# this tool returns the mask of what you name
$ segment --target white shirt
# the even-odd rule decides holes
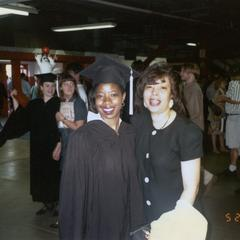
[[[240,101],[240,80],[231,80],[229,83],[228,89],[225,95],[233,100]],[[225,105],[225,109],[226,113],[231,114],[240,114],[240,104],[236,104],[226,103]]]
[[[55,63],[52,57],[43,55],[41,54],[39,54],[35,56],[36,61],[39,68],[39,71],[36,73],[39,74],[51,73],[55,65]]]

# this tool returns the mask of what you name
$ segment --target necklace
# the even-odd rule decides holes
[[[162,129],[166,126],[169,121],[171,116],[171,111],[167,119],[164,123],[160,128],[156,127],[157,130],[161,130]]]

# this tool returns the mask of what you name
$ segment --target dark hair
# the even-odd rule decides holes
[[[26,80],[24,81],[28,82],[28,78],[26,74],[25,73],[21,73],[20,75],[20,79],[22,80]]]
[[[68,73],[64,73],[60,75],[59,90],[60,88],[60,97],[63,101],[64,100],[64,96],[63,92],[61,88],[63,83],[67,81],[72,81],[74,83],[75,89],[73,96],[74,97],[80,96],[79,95],[79,93],[78,92],[76,80],[70,75]]]
[[[215,80],[214,85],[214,89],[217,90],[219,89],[222,82],[228,83],[227,82],[227,81],[223,76],[219,75],[218,76]]]
[[[135,107],[137,112],[141,112],[144,108],[143,101],[143,96],[144,90],[146,85],[151,84],[156,84],[157,79],[161,79],[166,77],[169,79],[171,91],[172,98],[174,102],[173,109],[180,115],[186,115],[186,111],[181,99],[179,92],[179,83],[180,81],[179,74],[175,71],[168,65],[167,64],[161,65],[157,64],[153,64],[146,69],[140,77],[139,80],[135,97]]]
[[[229,72],[231,80],[238,80],[233,78],[237,78],[235,77],[239,78],[240,76],[240,68],[236,67],[231,67],[233,68],[230,68]]]
[[[95,113],[97,113],[97,110],[95,102],[96,98],[96,93],[97,89],[100,84],[95,85],[91,90],[90,90],[88,95],[89,103],[89,110]],[[126,91],[125,90],[121,85],[117,84],[118,85],[120,90],[122,94]]]
[[[198,66],[198,65],[190,63],[186,63],[182,65],[182,69],[184,70],[188,70],[190,72],[194,75],[196,79],[199,79],[200,74],[200,70]]]
[[[73,71],[75,73],[79,73],[82,69],[83,71],[83,67],[77,62],[71,62],[73,63],[69,63],[66,67],[66,72]]]
[[[140,73],[144,71],[145,67],[146,67],[143,61],[139,60],[134,61],[131,65],[132,69],[133,69],[138,72]]]

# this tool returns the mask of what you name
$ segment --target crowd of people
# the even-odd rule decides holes
[[[240,104],[240,72],[232,72],[228,89],[226,78],[217,76],[207,90],[209,126],[204,126],[204,95],[198,81],[200,75],[199,68],[194,64],[184,64],[179,72],[167,64],[154,64],[146,67],[142,62],[138,62],[139,69],[133,69],[113,59],[103,56],[84,69],[77,63],[69,64],[59,79],[59,96],[56,96],[56,76],[51,73],[38,74],[38,78],[40,94],[29,102],[25,107],[18,103],[16,89],[11,92],[14,109],[0,133],[0,147],[9,139],[18,138],[25,133],[30,131],[30,191],[33,200],[44,204],[35,214],[40,215],[53,210],[58,216],[58,220],[54,227],[59,227],[59,235],[61,240],[86,240],[169,239],[174,240],[174,231],[164,231],[178,226],[178,239],[205,239],[207,231],[207,222],[198,206],[201,169],[203,169],[204,184],[208,185],[213,175],[201,166],[201,159],[204,153],[203,134],[207,128],[211,136],[214,153],[230,151],[230,162],[228,171],[236,173],[240,141],[239,124]],[[129,90],[134,92],[134,115],[128,113],[130,99]],[[92,86],[90,90],[84,84],[83,78],[90,79]],[[130,78],[134,79],[133,91],[128,83]],[[127,98],[127,110],[124,102]],[[217,136],[219,140],[219,148],[217,142]],[[172,226],[172,219],[176,220]]]

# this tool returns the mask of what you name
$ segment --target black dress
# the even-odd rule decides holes
[[[199,127],[189,120],[188,119],[177,116],[171,124],[164,129],[158,130],[153,127],[150,113],[146,111],[142,114],[134,117],[133,122],[137,133],[136,138],[136,153],[141,169],[141,176],[144,192],[144,201],[145,211],[149,222],[158,219],[161,215],[163,213],[174,209],[176,202],[180,197],[183,190],[183,185],[181,171],[181,162],[199,158],[202,156],[202,133]]]
[[[56,112],[59,110],[60,103],[59,98],[54,97],[45,103],[42,98],[35,99],[29,102],[26,108],[19,108],[11,114],[4,127],[0,135],[1,142],[5,142],[7,139],[11,139],[19,137],[30,130],[30,191],[33,201],[48,203],[57,201],[59,197],[59,183],[60,179],[59,168],[59,163],[51,158],[53,150],[60,138],[55,117]]]
[[[135,145],[135,134],[132,127],[126,123],[122,122],[119,129],[119,135],[101,120],[94,120],[77,130],[70,136],[64,168],[61,181],[60,206],[60,239],[69,240],[125,240],[129,239],[129,233],[143,224],[143,214],[142,195],[138,180],[134,149]]]

